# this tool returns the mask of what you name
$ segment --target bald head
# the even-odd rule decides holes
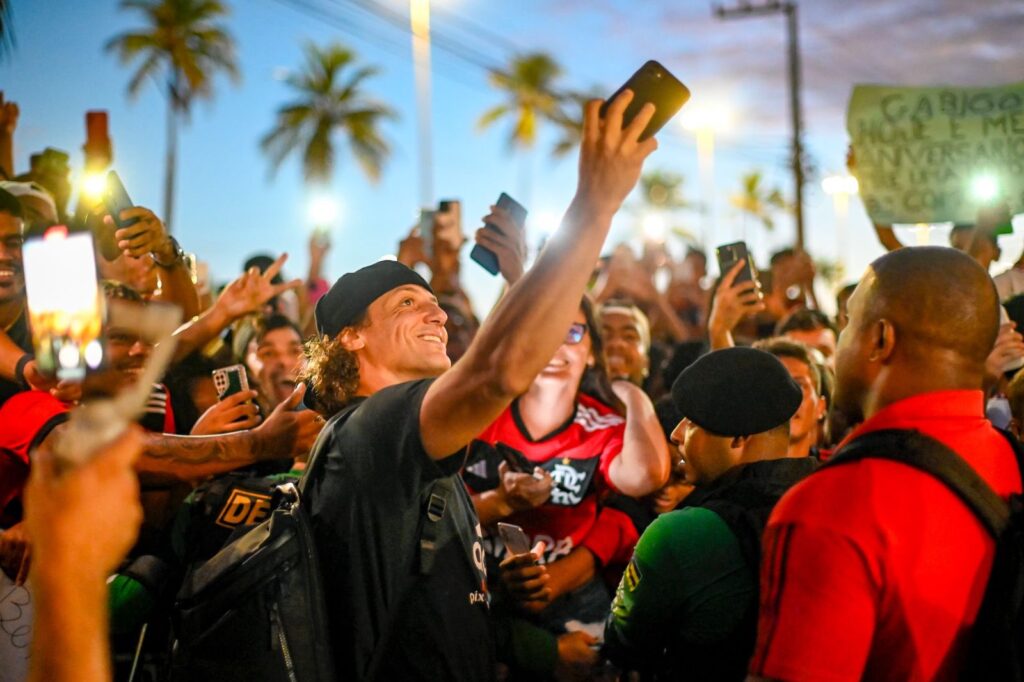
[[[902,343],[909,344],[911,350],[924,355],[931,351],[951,352],[970,364],[983,364],[994,345],[999,325],[999,304],[996,290],[990,276],[974,259],[955,249],[939,247],[898,248],[873,262],[866,278],[863,325],[884,318],[892,322]]]

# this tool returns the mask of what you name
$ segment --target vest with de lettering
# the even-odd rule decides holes
[[[251,470],[236,471],[215,477],[196,488],[186,502],[182,515],[187,515],[187,521],[182,525],[180,516],[176,529],[184,536],[175,540],[183,543],[185,564],[210,558],[220,550],[235,533],[249,529],[267,519],[272,511],[274,490],[281,484],[299,479],[301,472],[296,471],[267,475]]]

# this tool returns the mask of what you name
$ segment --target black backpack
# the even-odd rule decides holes
[[[1015,681],[1024,681],[1024,496],[1015,493],[1006,504],[958,454],[940,442],[915,430],[892,429],[867,433],[839,450],[822,468],[830,467],[867,458],[888,459],[910,465],[935,477],[955,493],[975,514],[996,540],[996,552],[983,600],[971,633],[967,658],[959,679]],[[1014,451],[1018,465],[1024,477],[1024,448],[1012,435],[1004,434]]]
[[[298,484],[288,482],[277,488],[270,517],[230,542],[210,558],[191,567],[177,595],[172,613],[173,637],[171,678],[177,680],[209,680],[219,682],[256,679],[269,682],[330,682],[335,679],[321,569],[304,495],[312,473],[323,462],[313,457]],[[312,452],[319,452],[320,440],[354,413],[357,403],[336,414],[325,426]]]
[[[325,462],[320,450],[322,439],[344,423],[360,403],[349,406],[326,423],[312,451],[313,455],[300,482],[280,485],[271,517],[232,541],[211,558],[190,569],[177,596],[172,615],[174,629],[171,679],[186,681],[333,682],[336,678],[321,570],[306,499]],[[418,568],[421,576],[432,573],[440,526],[450,500],[454,497],[458,476],[437,479],[424,493],[419,537]],[[385,647],[378,647],[371,660],[370,671],[379,668]]]

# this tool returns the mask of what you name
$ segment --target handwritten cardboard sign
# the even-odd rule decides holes
[[[1006,201],[1012,214],[1024,212],[1024,82],[998,87],[961,88],[955,87],[896,87],[864,85],[854,87],[848,110],[847,127],[855,154],[855,173],[868,214],[875,223],[974,223],[985,189],[995,188],[999,198]]]

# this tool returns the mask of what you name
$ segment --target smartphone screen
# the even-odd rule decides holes
[[[90,233],[69,234],[65,226],[55,226],[46,231],[43,237],[26,241],[23,248],[23,264],[30,322],[33,331],[36,359],[41,370],[63,380],[82,380],[88,368],[99,368],[103,358],[103,349],[100,340],[103,324],[103,299],[99,290],[93,241]]]
[[[499,533],[508,553],[513,556],[516,556],[530,553],[531,548],[529,538],[520,526],[502,522],[497,523]]]
[[[741,241],[719,246],[716,251],[720,272],[720,276],[724,277],[740,260],[745,260],[744,265],[734,280],[734,284],[752,281],[760,287],[756,269],[749,255],[749,251],[745,242]]]
[[[508,212],[519,230],[525,230],[525,223],[528,213],[527,209],[505,193],[501,193],[495,205]],[[477,244],[470,253],[470,257],[492,275],[497,275],[500,269],[498,258],[491,250]],[[484,228],[501,232],[497,226],[486,222]]]
[[[632,90],[634,97],[625,110],[623,117],[623,128],[627,127],[647,102],[655,104],[656,111],[639,138],[642,141],[654,136],[683,106],[690,97],[690,92],[686,86],[657,61],[651,60],[643,65],[630,79],[602,104],[600,115],[604,116],[610,103],[622,92],[626,89]]]

